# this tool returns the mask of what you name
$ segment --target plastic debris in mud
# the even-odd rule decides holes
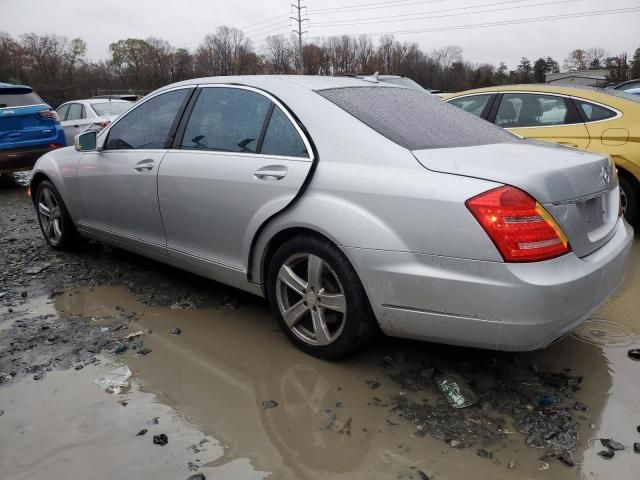
[[[609,460],[610,460],[614,457],[615,453],[613,450],[604,450],[599,452],[598,451],[598,455],[603,458]]]
[[[170,332],[171,335],[177,336],[181,334],[181,329],[179,328],[172,328]]]
[[[636,442],[633,446],[634,452],[640,454],[640,443]]]
[[[142,348],[136,352],[136,356],[138,357],[142,357],[150,353],[151,353],[151,349],[147,348]]]
[[[108,392],[116,394],[119,394],[129,386],[129,380],[133,374],[127,366],[122,366],[113,369],[102,376],[94,380],[94,384]]]
[[[148,430],[143,428],[143,429],[139,431],[136,435],[137,436],[141,436],[145,435],[148,431]]]
[[[263,401],[262,404],[263,409],[269,409],[274,408],[278,406],[278,404],[276,401],[272,400],[265,400],[267,401]]]
[[[437,386],[452,407],[459,409],[473,405],[478,401],[478,397],[464,379],[456,373],[451,371],[447,371],[440,374],[436,374],[435,378]]]
[[[206,480],[206,479],[205,475],[201,473],[197,473],[190,476],[189,476],[187,480]]]
[[[640,349],[636,349],[638,348],[634,349],[630,349],[628,352],[628,356],[632,359],[638,361],[640,361]]]

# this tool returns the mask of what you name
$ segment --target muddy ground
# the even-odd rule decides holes
[[[4,479],[190,479],[256,479],[561,479],[638,479],[640,456],[632,447],[640,438],[640,363],[627,357],[628,349],[640,346],[640,239],[636,239],[628,279],[615,296],[569,337],[542,351],[514,355],[385,338],[363,353],[340,363],[325,362],[302,354],[285,340],[262,299],[92,241],[76,253],[53,252],[41,238],[35,215],[23,185],[0,186],[0,477]],[[442,378],[461,378],[474,405],[456,410],[449,404],[435,383]],[[605,447],[600,439],[612,439],[624,446],[610,443]]]

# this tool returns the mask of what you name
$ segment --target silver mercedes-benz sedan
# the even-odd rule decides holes
[[[374,85],[362,79],[294,76],[241,76],[197,79],[171,85],[150,94],[98,134],[89,131],[75,137],[75,146],[49,152],[38,160],[29,186],[45,240],[55,249],[73,248],[80,236],[103,241],[267,298],[285,333],[300,349],[322,358],[339,358],[366,344],[379,330],[389,335],[501,350],[529,350],[544,347],[575,328],[614,291],[623,278],[633,232],[620,216],[618,178],[608,156],[526,141],[421,91],[390,85]]]

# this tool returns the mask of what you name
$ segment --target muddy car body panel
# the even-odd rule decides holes
[[[618,216],[617,179],[607,156],[536,146],[422,92],[390,85],[370,87],[364,80],[344,78],[250,76],[199,79],[169,86],[149,95],[98,135],[96,151],[82,152],[67,148],[48,155],[36,165],[31,190],[46,175],[58,186],[78,230],[85,236],[103,240],[259,295],[266,295],[269,260],[280,244],[300,233],[320,235],[339,248],[357,272],[382,331],[393,335],[505,350],[525,350],[543,347],[572,329],[613,292],[623,277],[633,231]],[[542,261],[511,263],[472,213],[466,202],[497,189],[506,187],[546,206],[545,221],[559,229],[567,250]],[[171,135],[158,141],[150,133],[142,145],[120,144],[147,120],[171,125]],[[243,134],[230,141],[227,134],[211,134],[231,125]],[[233,106],[211,117],[217,105]],[[274,111],[280,118],[269,138]]]

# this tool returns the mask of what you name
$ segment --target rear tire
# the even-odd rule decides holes
[[[71,218],[59,192],[51,182],[47,180],[43,180],[37,187],[34,202],[42,234],[49,245],[56,250],[74,250],[79,244],[81,239]]]
[[[638,226],[640,204],[639,206],[640,198],[640,193],[638,187],[638,183],[631,180],[624,176],[620,176],[619,181],[621,192],[621,200],[625,209],[624,216],[629,223],[634,226]]]
[[[303,235],[292,238],[283,244],[275,251],[268,268],[267,287],[269,301],[281,327],[291,342],[308,354],[325,359],[340,359],[367,345],[380,330],[373,315],[367,296],[354,269],[340,249],[327,240],[312,236]]]

